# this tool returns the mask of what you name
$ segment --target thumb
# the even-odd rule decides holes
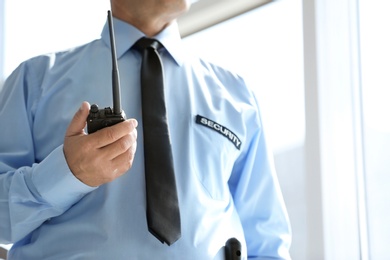
[[[86,121],[89,113],[90,105],[88,102],[84,101],[79,109],[75,114],[67,129],[65,136],[67,137],[82,134],[84,133],[84,129],[86,125]]]

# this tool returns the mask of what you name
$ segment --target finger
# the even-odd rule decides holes
[[[90,105],[88,102],[83,102],[80,107],[78,111],[75,114],[67,129],[65,136],[67,137],[77,135],[84,133],[84,129],[86,125],[86,121],[89,113]]]
[[[130,149],[136,142],[137,136],[137,131],[135,128],[131,133],[124,136],[120,139],[113,143],[106,146],[102,148],[100,148],[101,152],[110,160],[111,160]]]
[[[124,153],[121,154],[112,160],[111,159],[111,164],[114,169],[113,174],[116,174],[115,178],[120,176],[127,172],[132,166],[133,163],[136,150],[137,143],[134,143],[134,145]]]
[[[111,144],[117,141],[126,135],[130,134],[137,126],[138,124],[136,120],[134,119],[129,119],[125,121],[109,127],[104,128],[94,133],[89,135],[89,137],[93,138],[95,143],[94,146],[97,148],[101,148]]]

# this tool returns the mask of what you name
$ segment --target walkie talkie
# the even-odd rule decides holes
[[[95,104],[91,105],[90,111],[87,120],[87,126],[89,134],[93,133],[105,127],[111,126],[121,122],[125,121],[126,117],[124,112],[121,108],[120,85],[119,74],[118,70],[116,50],[115,43],[114,31],[112,19],[112,15],[109,10],[107,17],[108,21],[110,36],[111,51],[112,61],[112,80],[113,102],[113,110],[110,106],[103,109],[99,109],[98,105]]]

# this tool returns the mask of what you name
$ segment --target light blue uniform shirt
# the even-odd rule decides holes
[[[83,100],[98,104],[101,108],[112,106],[111,63],[108,27],[104,27],[101,39],[69,51],[35,57],[21,64],[6,81],[0,97],[0,243],[15,243],[9,254],[10,259],[34,260],[51,259],[223,259],[223,248],[228,238],[235,237],[241,242],[243,256],[253,259],[289,259],[290,226],[274,168],[271,154],[267,148],[257,102],[253,94],[240,77],[212,64],[191,56],[189,51],[184,51],[176,23],[172,25],[155,37],[165,46],[162,56],[165,72],[165,91],[182,222],[182,237],[170,247],[161,243],[148,232],[146,221],[143,145],[140,88],[140,72],[141,54],[129,48],[144,34],[128,24],[114,20],[121,83],[122,105],[127,117],[138,119],[138,146],[133,166],[127,174],[110,183],[93,188],[82,183],[70,172],[63,153],[63,138],[69,123]]]

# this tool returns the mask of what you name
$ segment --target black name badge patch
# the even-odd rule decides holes
[[[235,134],[230,130],[224,126],[214,121],[199,115],[196,115],[196,123],[202,125],[211,129],[219,133],[225,137],[233,143],[238,150],[240,150],[241,144],[241,142],[237,135]]]

